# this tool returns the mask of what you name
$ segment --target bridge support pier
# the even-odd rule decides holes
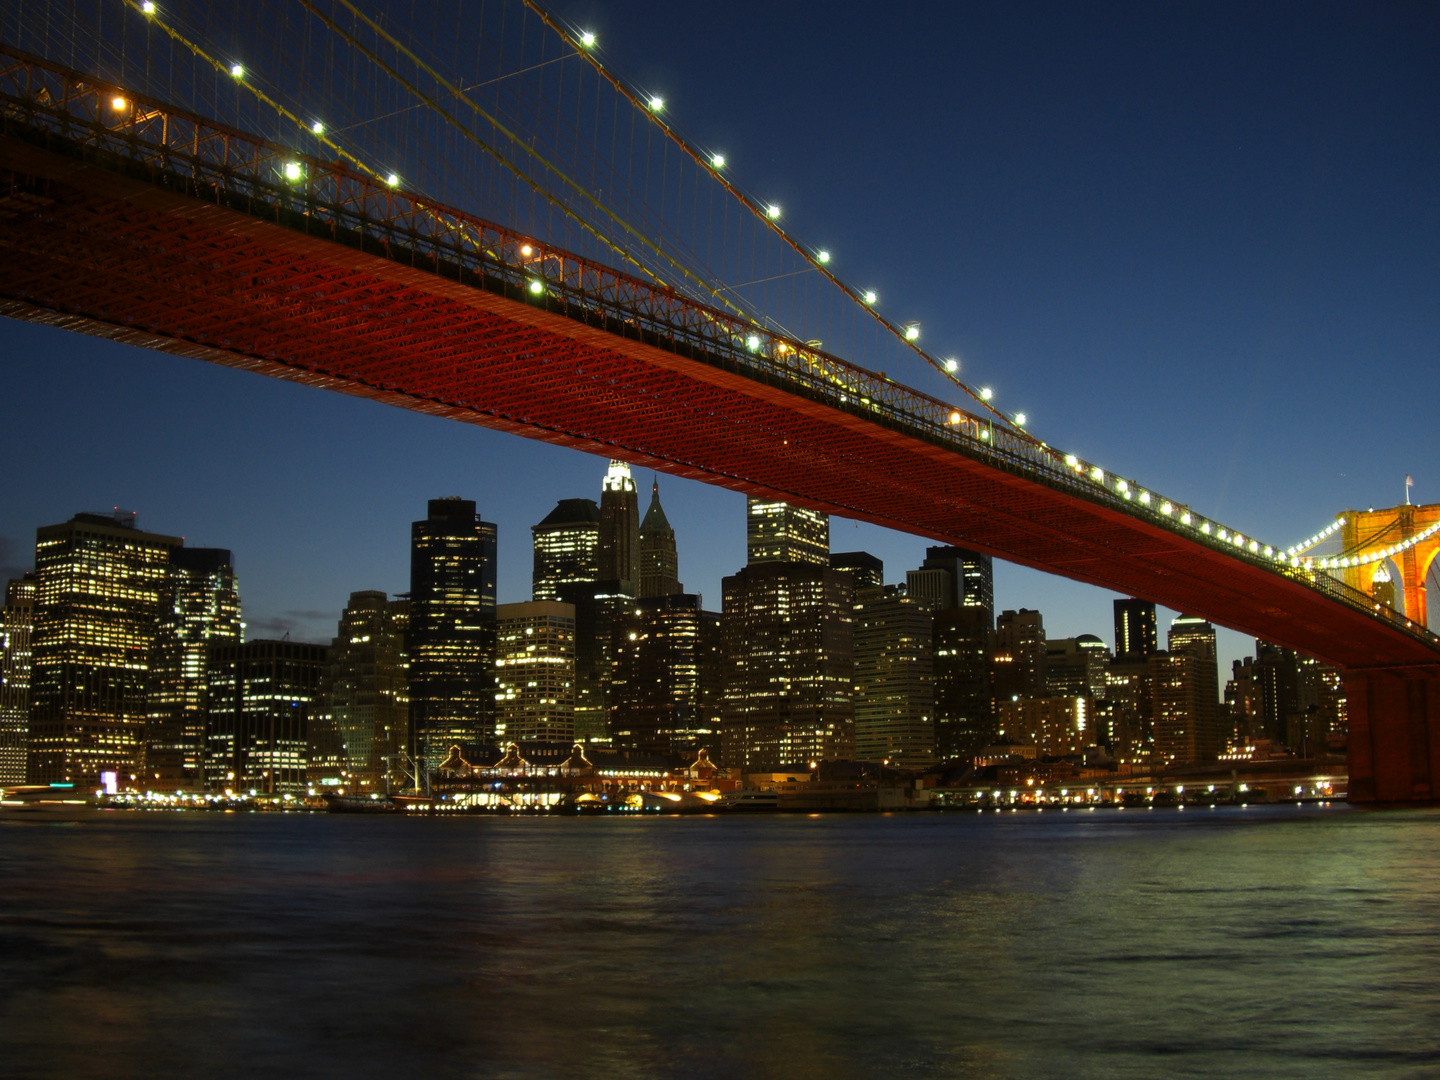
[[[1399,669],[1348,669],[1344,674],[1348,721],[1349,802],[1361,804],[1386,805],[1440,803],[1440,665]]]

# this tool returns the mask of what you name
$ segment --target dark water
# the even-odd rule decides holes
[[[1421,1077],[1440,1076],[1440,814],[1315,807],[1023,814],[657,819],[396,820],[316,816],[108,814],[75,823],[0,822],[0,1077],[215,1077]]]

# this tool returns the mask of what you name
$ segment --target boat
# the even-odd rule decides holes
[[[718,806],[728,811],[742,812],[775,811],[779,809],[779,795],[772,791],[741,790],[727,793],[723,796]]]

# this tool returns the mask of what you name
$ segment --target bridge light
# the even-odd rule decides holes
[[[1023,412],[1015,414],[1014,421],[1016,425],[1023,426],[1028,421],[1026,416]]]
[[[1076,455],[1072,454],[1066,455],[1064,460],[1067,467],[1074,468],[1078,467],[1079,461]]]
[[[719,169],[725,167],[726,159],[724,155],[720,153],[715,153],[711,159],[711,164],[714,169]]]
[[[878,302],[878,295],[873,291],[867,290],[864,294],[863,298],[866,305],[873,305]]]
[[[540,295],[546,290],[543,282],[539,280],[532,280],[528,287],[530,292],[535,295]]]
[[[1119,493],[1124,494],[1128,493],[1129,489],[1128,483],[1123,479],[1118,479],[1115,483],[1115,490]]]
[[[781,208],[777,205],[771,204],[766,207],[765,212],[766,215],[770,220],[777,220],[781,213]]]
[[[295,162],[287,162],[284,167],[284,174],[287,180],[298,181],[303,177],[303,170],[300,164]]]
[[[962,420],[961,412],[957,411],[952,411],[949,416],[949,424],[958,426]]]
[[[148,15],[156,13],[156,5],[150,0],[145,0],[141,5],[141,9],[143,13]]]
[[[242,79],[245,73],[243,66],[237,63],[230,68],[230,74],[237,79]]]
[[[949,373],[953,374],[959,371],[960,365],[958,360],[952,358],[945,361],[945,370]]]
[[[1182,524],[1189,525],[1192,523],[1192,515],[1187,511],[1182,511],[1180,519]]]
[[[993,390],[988,387],[983,387],[979,392],[979,396],[982,401],[989,402],[993,396]]]
[[[917,340],[920,334],[920,330],[918,325],[912,324],[905,328],[904,334],[906,341],[913,341]]]
[[[1201,523],[1200,530],[1203,534],[1209,535],[1211,532],[1211,528],[1210,523],[1207,521]]]
[[[127,99],[122,96],[116,95],[110,102],[112,109],[118,111],[123,110],[127,107],[128,103]]]
[[[391,187],[397,187],[400,181],[398,175],[391,173],[386,177],[386,184]]]
[[[652,112],[658,112],[662,110],[664,106],[664,99],[659,96],[653,96],[649,99],[648,106]]]
[[[530,244],[525,244],[520,247],[520,254],[524,257],[529,257],[532,253],[533,250]]]
[[[325,128],[324,123],[318,120],[311,125],[311,132],[316,135],[323,135]]]
[[[1103,469],[1099,467],[1092,467],[1091,472],[1091,479],[1096,482],[1103,484],[1105,481],[1105,473]]]
[[[580,36],[580,40],[582,45],[587,48],[593,47],[596,43],[596,35],[590,31],[583,31]]]
[[[1151,499],[1150,492],[1141,490],[1138,497],[1140,503],[1143,505],[1150,505]]]
[[[1162,503],[1160,509],[1162,514],[1168,516],[1172,514],[1174,510],[1173,504],[1168,501]]]
[[[747,347],[753,352],[759,349],[761,342],[759,335],[751,335],[747,337],[746,342]]]
[[[822,264],[829,263],[831,256],[828,250],[821,249],[816,255],[817,261]]]

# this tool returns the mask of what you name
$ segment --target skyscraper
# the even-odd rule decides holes
[[[495,694],[496,526],[477,516],[474,501],[457,498],[429,500],[427,518],[412,524],[410,622],[408,638],[411,735],[417,757],[433,769],[444,757],[452,745],[472,746],[491,742],[495,731]]]
[[[553,601],[536,601],[498,606],[497,613],[496,697],[497,705],[496,737],[501,744],[513,741],[568,742],[574,740],[575,608],[571,605]]]
[[[884,583],[884,566],[883,561],[869,552],[861,551],[831,553],[829,557],[829,564],[832,569],[849,574],[856,589],[882,587]]]
[[[593,583],[599,579],[600,508],[589,499],[562,499],[540,523],[532,527],[534,562],[532,578],[532,600],[569,600],[562,593],[565,586],[576,583]]]
[[[34,782],[71,782],[88,787],[99,784],[103,773],[113,773],[121,788],[137,784],[148,711],[148,690],[158,614],[172,549],[182,546],[181,538],[138,531],[133,514],[117,510],[113,515],[79,513],[65,523],[37,529],[35,625],[32,641],[29,778]]]
[[[855,753],[858,760],[879,761],[906,768],[924,768],[935,761],[935,731],[933,657],[934,600],[909,596],[902,586],[862,588],[855,593],[853,634]]]
[[[160,596],[150,675],[149,714],[145,740],[144,786],[155,791],[204,791],[205,722],[207,689],[206,670],[210,645],[241,642],[243,629],[237,583],[230,552],[222,548],[173,548]]]
[[[675,534],[660,504],[657,481],[652,482],[652,497],[644,518],[639,527],[639,578],[638,597],[643,598],[661,597],[682,593],[684,589],[678,579],[678,559]]]
[[[991,621],[982,606],[946,608],[935,614],[933,635],[936,754],[942,760],[966,760],[995,740],[997,729],[994,697],[990,680],[990,659],[994,634]]]
[[[35,576],[28,572],[21,578],[7,582],[4,608],[0,612],[0,787],[23,784],[26,778],[30,672],[31,668],[31,642],[34,620]]]
[[[723,608],[721,623],[724,668],[723,759],[726,766],[756,769],[830,759],[854,757],[852,622],[853,585],[850,575],[811,561],[790,562],[766,561],[753,563],[722,582]]]
[[[633,595],[638,586],[640,570],[638,493],[628,465],[613,459],[602,483],[598,559],[600,580],[618,580],[628,584],[628,591]]]
[[[1105,700],[1106,694],[1106,680],[1109,667],[1109,652],[1103,641],[1094,635],[1085,634],[1071,638],[1047,640],[1046,645],[1046,692],[1049,696],[1062,697],[1085,696],[1093,702]]]
[[[1214,657],[1206,661],[1197,651],[1156,652],[1148,659],[1153,697],[1153,730],[1154,752],[1163,761],[1170,764],[1196,763],[1215,760],[1221,747]]]
[[[934,599],[942,610],[953,607],[977,607],[984,611],[986,624],[994,625],[993,578],[992,557],[957,547],[941,546],[926,548],[926,557],[919,569],[906,573],[909,595]]]
[[[356,791],[384,791],[391,758],[406,751],[409,744],[409,700],[406,643],[411,600],[390,598],[382,591],[352,592],[327,655],[321,698],[327,721],[333,727],[341,746],[350,786]]]
[[[229,790],[269,795],[304,795],[307,790],[311,713],[317,708],[327,649],[323,645],[277,640],[255,640],[247,642],[211,645],[207,662],[206,787],[213,792]]]
[[[1155,603],[1132,598],[1114,599],[1115,660],[1121,664],[1142,662],[1158,649],[1158,642]]]
[[[792,506],[786,502],[759,499],[751,495],[747,500],[747,563],[751,565],[774,562],[799,562],[827,566],[829,562],[829,520],[827,514]]]
[[[720,615],[703,610],[698,594],[674,594],[633,601],[633,611],[616,636],[616,669],[611,701],[611,736],[616,748],[661,754],[679,753],[692,754],[703,747],[719,752],[720,720]]]
[[[993,652],[991,656],[992,672],[992,690],[997,702],[1016,699],[1039,698],[1046,696],[1046,642],[1041,612],[1023,608],[1018,611],[1006,610],[997,619]]]

